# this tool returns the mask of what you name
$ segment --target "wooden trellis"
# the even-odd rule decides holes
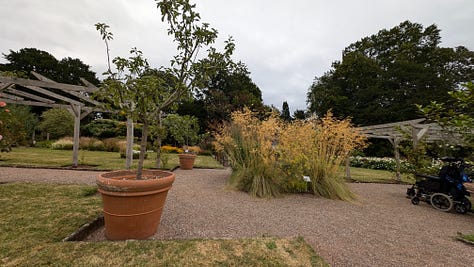
[[[0,101],[12,104],[16,104],[32,106],[37,106],[55,108],[63,108],[68,110],[74,117],[74,131],[73,154],[73,167],[77,167],[78,163],[79,140],[80,134],[80,121],[85,117],[92,112],[105,112],[99,108],[101,104],[88,96],[99,89],[83,78],[80,79],[84,86],[59,83],[45,77],[35,72],[31,72],[38,80],[9,77],[0,76]]]

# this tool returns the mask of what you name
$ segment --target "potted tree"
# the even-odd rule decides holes
[[[177,45],[177,54],[171,61],[171,66],[161,70],[176,78],[172,84],[166,82],[162,75],[156,75],[156,70],[151,69],[142,52],[135,48],[131,49],[129,58],[117,57],[113,59],[116,69],[115,73],[111,70],[109,61],[109,70],[105,73],[107,77],[97,92],[97,97],[103,101],[106,108],[119,111],[130,118],[143,124],[138,167],[136,171],[129,170],[109,172],[99,175],[97,183],[103,199],[106,237],[113,240],[136,239],[144,239],[154,234],[158,227],[167,193],[176,177],[173,173],[159,170],[143,170],[143,166],[146,150],[149,127],[155,124],[159,118],[159,114],[183,96],[189,96],[196,80],[207,76],[201,72],[198,76],[199,71],[205,70],[196,59],[196,55],[201,47],[212,44],[217,36],[217,31],[205,23],[200,23],[200,15],[194,11],[195,5],[191,5],[188,0],[179,1],[167,0],[155,1],[162,15],[162,21],[166,21],[169,26],[168,33],[174,37],[174,41]],[[108,41],[112,40],[113,35],[108,30],[109,26],[103,23],[96,23],[96,28],[101,34],[107,48],[107,55],[109,59]]]
[[[183,170],[192,170],[196,156],[193,152],[188,149],[189,144],[197,141],[198,139],[199,126],[198,121],[196,117],[187,115],[181,116],[177,114],[170,114],[164,119],[164,124],[166,128],[170,134],[178,143],[182,145],[184,149],[184,153],[178,155],[180,164],[180,168]]]

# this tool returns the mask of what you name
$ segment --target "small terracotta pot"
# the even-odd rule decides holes
[[[196,155],[192,154],[179,154],[179,156],[180,168],[183,170],[192,170],[193,168],[194,163]]]
[[[142,180],[136,180],[136,171],[117,171],[100,174],[97,180],[98,190],[102,195],[106,237],[111,240],[145,239],[156,233],[161,217],[167,194],[175,179],[175,174],[171,172],[156,170],[143,170]]]

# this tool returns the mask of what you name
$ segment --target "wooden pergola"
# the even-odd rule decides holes
[[[393,146],[395,159],[397,163],[397,171],[396,176],[399,181],[401,179],[400,172],[400,160],[399,145],[402,140],[410,140],[413,142],[413,146],[415,149],[423,138],[424,138],[426,142],[431,143],[446,140],[448,134],[452,135],[459,143],[462,142],[461,134],[452,132],[448,133],[441,126],[436,123],[424,123],[427,119],[422,118],[420,119],[410,120],[406,121],[391,123],[375,125],[360,127],[358,128],[363,134],[369,138],[384,139],[388,140]]]
[[[73,165],[73,167],[77,167],[78,163],[79,140],[80,134],[80,121],[92,112],[107,112],[100,108],[101,103],[94,100],[89,97],[90,94],[98,90],[98,88],[83,78],[80,79],[84,86],[59,83],[47,78],[42,75],[32,71],[31,73],[39,80],[24,79],[20,78],[0,76],[0,100],[7,103],[24,105],[67,109],[74,117]]]

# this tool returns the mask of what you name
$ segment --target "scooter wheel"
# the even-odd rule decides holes
[[[442,211],[447,212],[451,210],[453,206],[453,202],[451,198],[447,195],[442,193],[434,193],[431,197],[430,202],[431,200],[431,205],[436,209]]]
[[[411,203],[414,205],[418,205],[420,201],[421,200],[417,197],[413,197],[411,200]]]
[[[471,204],[469,200],[467,198],[463,198],[460,202],[456,203],[455,202],[454,208],[457,213],[464,214],[468,212],[471,208]]]
[[[408,188],[407,191],[407,196],[408,198],[412,198],[414,197],[416,193],[414,188],[412,187],[410,188]]]
[[[466,205],[463,203],[456,203],[454,206],[455,211],[458,213],[463,214],[467,213],[468,210]]]

